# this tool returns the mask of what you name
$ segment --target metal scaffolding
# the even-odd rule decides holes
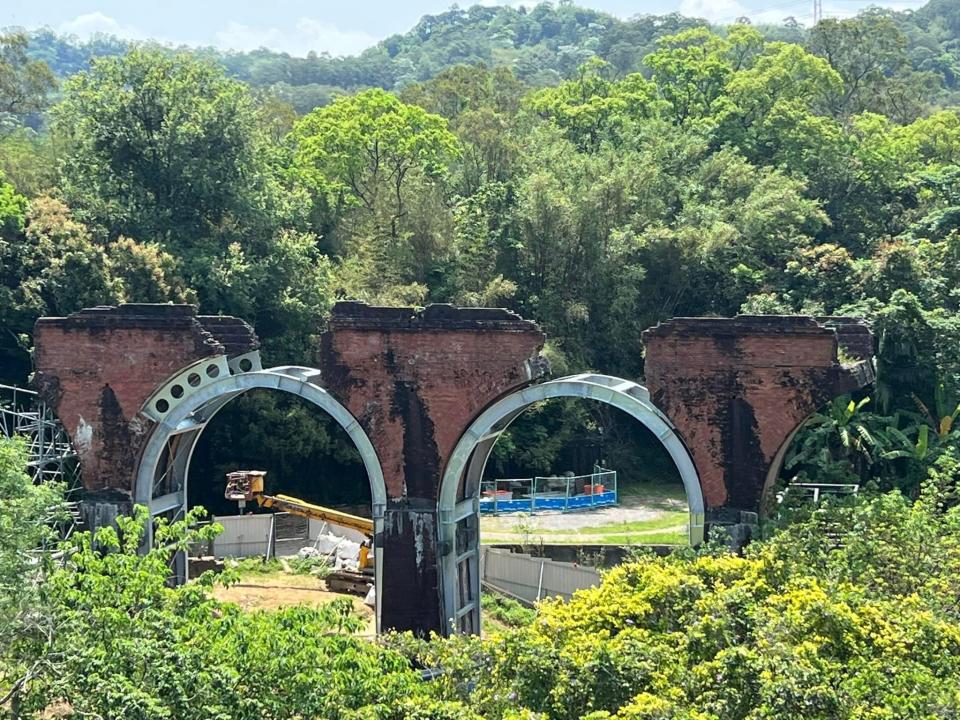
[[[58,523],[61,538],[65,538],[81,527],[82,521],[79,509],[79,497],[82,486],[79,468],[79,459],[64,428],[48,406],[43,402],[35,391],[8,385],[0,385],[0,433],[7,437],[19,436],[25,440],[28,453],[27,471],[34,483],[55,482],[61,483],[64,489],[66,510],[63,521]]]

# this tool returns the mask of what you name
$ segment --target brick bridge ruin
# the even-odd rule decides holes
[[[479,630],[479,485],[485,463],[502,430],[531,404],[552,397],[583,397],[607,403],[629,413],[656,434],[676,464],[685,485],[691,517],[690,540],[697,544],[710,524],[721,523],[735,530],[751,524],[780,468],[788,443],[805,418],[836,396],[865,387],[873,381],[872,336],[866,326],[852,319],[767,316],[724,318],[676,318],[644,332],[646,384],[590,373],[546,381],[547,365],[539,355],[545,338],[536,324],[507,311],[433,305],[423,309],[371,307],[353,302],[337,304],[317,350],[317,367],[284,366],[262,369],[254,329],[237,318],[197,315],[192,305],[132,305],[87,309],[63,318],[41,318],[35,331],[35,386],[60,417],[81,458],[87,523],[100,526],[139,502],[153,514],[173,517],[187,509],[186,482],[192,450],[209,419],[233,397],[257,387],[298,394],[332,415],[356,443],[370,480],[375,529],[378,628],[409,629],[419,633]]]

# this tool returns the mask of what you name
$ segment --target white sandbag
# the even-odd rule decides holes
[[[352,572],[359,572],[359,560],[355,558],[338,558],[336,569],[341,570],[346,570]]]
[[[342,539],[329,534],[322,534],[317,537],[314,547],[322,556],[331,557],[336,554]]]
[[[328,533],[324,533],[318,536],[313,548],[304,548],[322,556],[330,558],[335,569],[342,569],[357,570],[359,566],[360,543],[351,541]]]
[[[341,538],[337,548],[337,556],[345,560],[359,561],[360,544]]]

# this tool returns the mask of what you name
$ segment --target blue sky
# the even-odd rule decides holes
[[[392,34],[407,31],[424,14],[442,12],[451,6],[450,0],[379,1],[281,0],[167,0],[163,2],[122,0],[0,0],[0,26],[49,27],[84,38],[96,32],[105,32],[132,39],[155,39],[176,44],[212,45],[225,49],[248,50],[263,46],[301,56],[310,50],[335,54],[353,54]],[[578,4],[599,9],[624,18],[640,13],[664,13],[677,11],[719,22],[730,22],[743,15],[757,21],[778,22],[790,14],[802,22],[810,22],[814,0],[650,0],[641,3],[624,0],[578,0]],[[825,16],[847,16],[870,4],[900,9],[920,7],[924,0],[894,0],[890,2],[872,2],[860,0],[822,0]],[[535,5],[517,0],[483,0],[483,4]],[[464,7],[474,4],[466,0],[459,4]]]

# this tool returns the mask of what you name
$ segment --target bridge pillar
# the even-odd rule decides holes
[[[458,308],[435,304],[424,309],[371,307],[360,303],[338,303],[334,308],[328,332],[321,337],[320,363],[324,385],[359,421],[378,453],[388,494],[383,537],[377,541],[383,555],[382,597],[382,628],[408,629],[421,634],[444,631],[437,568],[440,554],[457,552],[456,548],[442,547],[437,511],[441,476],[449,457],[464,431],[478,414],[491,403],[539,376],[543,368],[538,353],[545,339],[537,325],[505,310]]]
[[[91,527],[108,523],[116,514],[130,512],[134,478],[141,450],[155,423],[139,412],[144,403],[166,379],[197,360],[218,355],[238,355],[256,349],[259,343],[250,325],[233,317],[199,316],[191,305],[129,304],[84,309],[67,317],[46,317],[38,320],[35,327],[34,385],[64,426],[79,456],[85,496],[84,509]]]
[[[675,318],[644,331],[646,385],[653,401],[672,421],[693,456],[707,507],[707,521],[733,525],[735,533],[746,513],[760,513],[765,490],[779,472],[787,445],[802,421],[836,396],[863,388],[874,380],[872,335],[866,325],[853,319],[788,316],[739,316],[735,318]],[[844,361],[838,357],[839,347],[844,349]]]

